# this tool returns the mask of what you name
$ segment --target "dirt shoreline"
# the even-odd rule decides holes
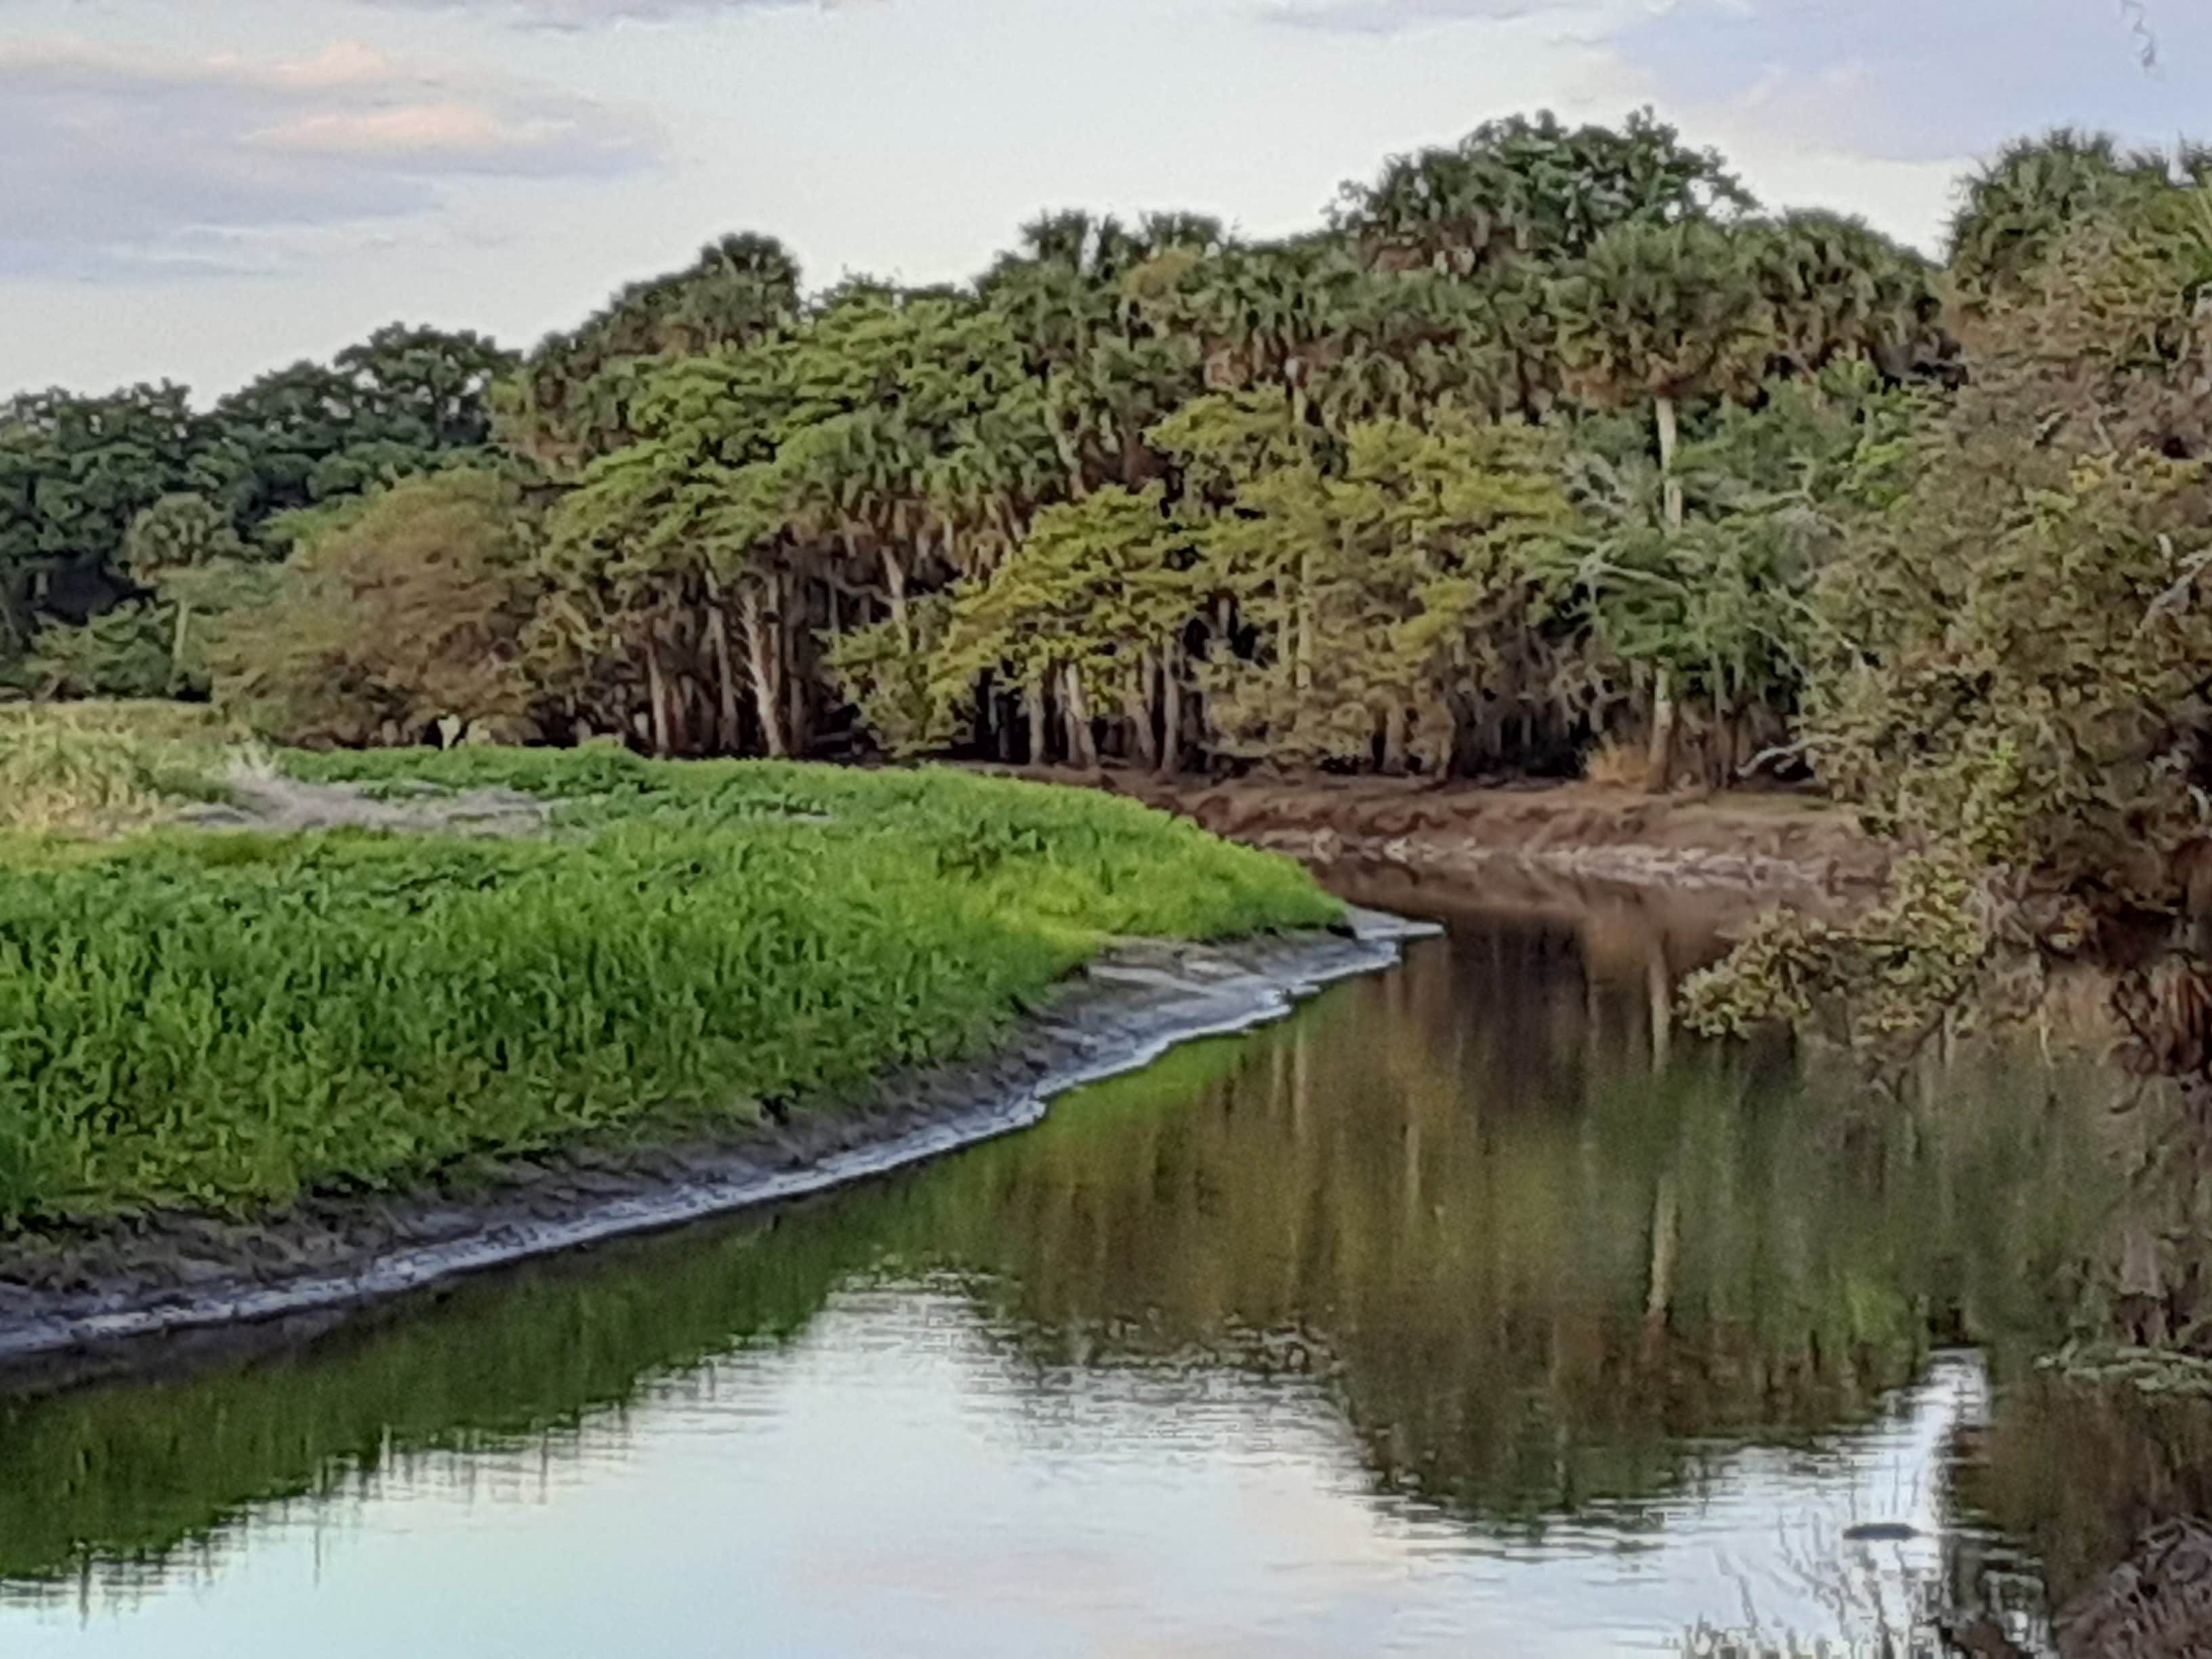
[[[471,1192],[317,1200],[258,1223],[175,1214],[0,1243],[0,1382],[46,1387],[158,1364],[163,1346],[210,1334],[356,1310],[468,1273],[823,1192],[1032,1125],[1066,1090],[1140,1067],[1176,1044],[1267,1024],[1330,982],[1393,966],[1407,940],[1437,931],[1431,925],[1354,908],[1345,929],[1198,946],[1127,942],[1070,978],[1006,1045],[972,1062],[892,1073],[854,1109],[805,1115],[777,1129],[635,1152],[587,1152],[510,1164],[494,1183]]]
[[[1862,831],[1846,811],[1819,799],[1778,791],[1656,797],[1625,788],[1580,782],[1515,787],[1368,779],[1212,782],[1114,771],[1085,775],[1040,771],[1018,775],[1102,788],[1188,817],[1217,835],[1324,866],[1350,861],[1394,866],[1440,878],[1470,883],[1508,861],[1548,873],[1637,887],[1850,899],[1877,890],[1888,873],[1890,849]]]

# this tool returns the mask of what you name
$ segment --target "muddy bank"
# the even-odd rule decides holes
[[[1841,915],[1848,902],[1823,894],[1622,883],[1557,871],[1501,856],[1489,860],[1478,877],[1412,868],[1403,864],[1348,860],[1312,865],[1325,887],[1350,901],[1389,913],[1481,929],[1508,919],[1574,938],[1588,970],[1599,978],[1641,984],[1658,974],[1667,983],[1719,960],[1778,899],[1808,914]]]
[[[1327,982],[1391,966],[1405,941],[1431,927],[1357,909],[1344,930],[1204,946],[1127,943],[1070,979],[1006,1046],[978,1061],[893,1074],[852,1108],[796,1115],[785,1125],[729,1139],[510,1163],[495,1180],[465,1192],[320,1199],[254,1224],[182,1214],[0,1243],[0,1376],[19,1387],[160,1363],[163,1347],[229,1328],[349,1310],[482,1269],[816,1192],[879,1174],[1036,1122],[1052,1097],[1081,1084],[1137,1068],[1179,1042],[1237,1031],[1277,1018]]]
[[[1863,833],[1847,813],[1822,800],[1783,793],[1661,797],[1587,782],[1522,787],[1422,784],[1371,779],[1288,784],[1243,781],[1223,785],[1109,772],[1089,781],[1194,820],[1218,835],[1326,866],[1350,861],[1394,866],[1437,878],[1479,878],[1510,862],[1558,875],[1637,886],[1760,894],[1856,895],[1877,888],[1887,871],[1888,850]]]
[[[245,829],[285,832],[349,828],[396,832],[517,835],[533,833],[545,827],[553,804],[514,791],[488,788],[457,791],[422,785],[395,789],[380,797],[352,784],[313,784],[270,771],[237,768],[223,780],[229,799],[222,803],[194,805],[173,814],[177,821],[204,829]]]

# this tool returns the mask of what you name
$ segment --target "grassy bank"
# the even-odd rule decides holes
[[[781,763],[649,763],[618,751],[471,751],[289,757],[300,775],[398,793],[416,780],[447,787],[503,786],[560,802],[547,834],[519,840],[337,830],[284,836],[160,828],[54,857],[19,836],[0,873],[0,1223],[185,1205],[252,1209],[316,1189],[410,1183],[503,1155],[753,1121],[763,1102],[830,1109],[885,1065],[947,1059],[984,1046],[1060,975],[1121,934],[1200,939],[1328,921],[1337,908],[1290,861],[1233,847],[1128,801],[943,772],[862,773]]]
[[[0,836],[106,834],[149,823],[180,800],[216,799],[223,793],[220,778],[232,735],[214,712],[202,706],[155,702],[89,702],[58,705],[0,704]]]

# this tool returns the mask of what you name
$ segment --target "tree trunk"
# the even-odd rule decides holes
[[[1666,793],[1671,787],[1674,762],[1679,711],[1674,694],[1671,671],[1662,667],[1655,675],[1653,698],[1653,722],[1647,763],[1646,792],[1654,794]]]
[[[1183,717],[1181,670],[1181,651],[1178,642],[1171,641],[1162,655],[1163,702],[1163,727],[1157,771],[1163,776],[1172,775],[1180,769],[1182,731]]]
[[[718,745],[721,753],[733,755],[743,751],[742,721],[729,643],[726,616],[718,592],[712,598],[708,631],[715,664],[717,684]]]
[[[172,643],[172,669],[170,678],[173,691],[183,690],[186,678],[185,659],[191,609],[189,602],[179,601],[176,624]]]
[[[1680,532],[1684,523],[1684,499],[1680,483],[1675,473],[1674,464],[1679,441],[1678,416],[1675,402],[1669,396],[1657,398],[1655,406],[1664,501],[1665,522],[1669,532]]]
[[[1650,1244],[1650,1263],[1648,1270],[1646,1320],[1651,1327],[1663,1326],[1669,1316],[1672,1302],[1672,1284],[1679,1241],[1679,1205],[1674,1178],[1671,1172],[1659,1176],[1655,1194]]]
[[[780,654],[779,675],[786,702],[786,741],[792,753],[803,756],[811,751],[813,743],[806,665],[802,657],[807,597],[803,583],[794,575],[787,574],[779,578],[776,627]]]
[[[1741,762],[1741,720],[1736,703],[1732,698],[1719,713],[1714,738],[1716,787],[1726,788],[1734,781]]]
[[[1386,775],[1399,775],[1407,771],[1407,712],[1402,703],[1395,702],[1384,713],[1382,754],[1382,769]]]
[[[909,626],[906,570],[896,550],[886,546],[882,556],[893,623],[904,648],[910,653],[915,646]]]
[[[1131,733],[1130,759],[1147,769],[1158,769],[1158,747],[1152,726],[1153,705],[1152,687],[1157,669],[1157,659],[1148,654],[1145,659],[1137,680],[1127,694],[1124,708]]]
[[[1063,671],[1063,680],[1069,763],[1084,770],[1097,770],[1098,757],[1088,705],[1078,669],[1071,665]]]
[[[1294,686],[1298,695],[1300,715],[1304,714],[1304,702],[1313,688],[1315,653],[1313,602],[1312,556],[1310,550],[1300,553],[1298,572],[1298,592],[1295,613]]]
[[[1671,787],[1679,715],[1670,671],[1662,667],[1656,674],[1653,702],[1653,722],[1646,782],[1647,793],[1663,793]],[[1678,411],[1673,398],[1662,396],[1654,402],[1664,501],[1665,525],[1669,535],[1680,532],[1684,520],[1684,501],[1680,483],[1674,470],[1679,442]]]
[[[1040,671],[1039,675],[1024,688],[1025,714],[1029,744],[1028,764],[1033,767],[1042,767],[1048,763],[1048,709],[1045,671]]]
[[[763,617],[757,588],[749,584],[739,591],[740,624],[745,637],[748,661],[757,712],[763,727],[764,746],[771,758],[787,757],[789,747],[779,700],[780,679],[776,646],[772,632],[775,619]]]
[[[659,758],[668,757],[671,746],[671,717],[668,704],[668,689],[664,673],[658,640],[649,638],[647,643],[647,659],[651,744],[653,754]]]

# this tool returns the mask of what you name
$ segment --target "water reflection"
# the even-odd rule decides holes
[[[331,1336],[161,1380],[0,1405],[0,1651],[289,1655],[307,1626],[328,1654],[1440,1652],[1783,1651],[1793,1642],[1932,1642],[1936,1608],[1971,1602],[2027,1648],[2040,1643],[2039,1559],[2061,1592],[2124,1553],[2155,1455],[2138,1425],[2115,1419],[2103,1441],[2033,1406],[2027,1361],[2065,1335],[2114,1203],[2097,1081],[1992,1057],[1916,1104],[1869,1102],[1843,1076],[1804,1078],[1782,1048],[1705,1048],[1663,1028],[1650,988],[1717,948],[1705,925],[1522,905],[1417,948],[1400,973],[1341,987],[1280,1029],[1193,1049],[1067,1102],[1039,1131],[772,1219],[695,1231],[471,1285]],[[2112,1488],[2060,1486],[2068,1456],[2093,1459]]]

